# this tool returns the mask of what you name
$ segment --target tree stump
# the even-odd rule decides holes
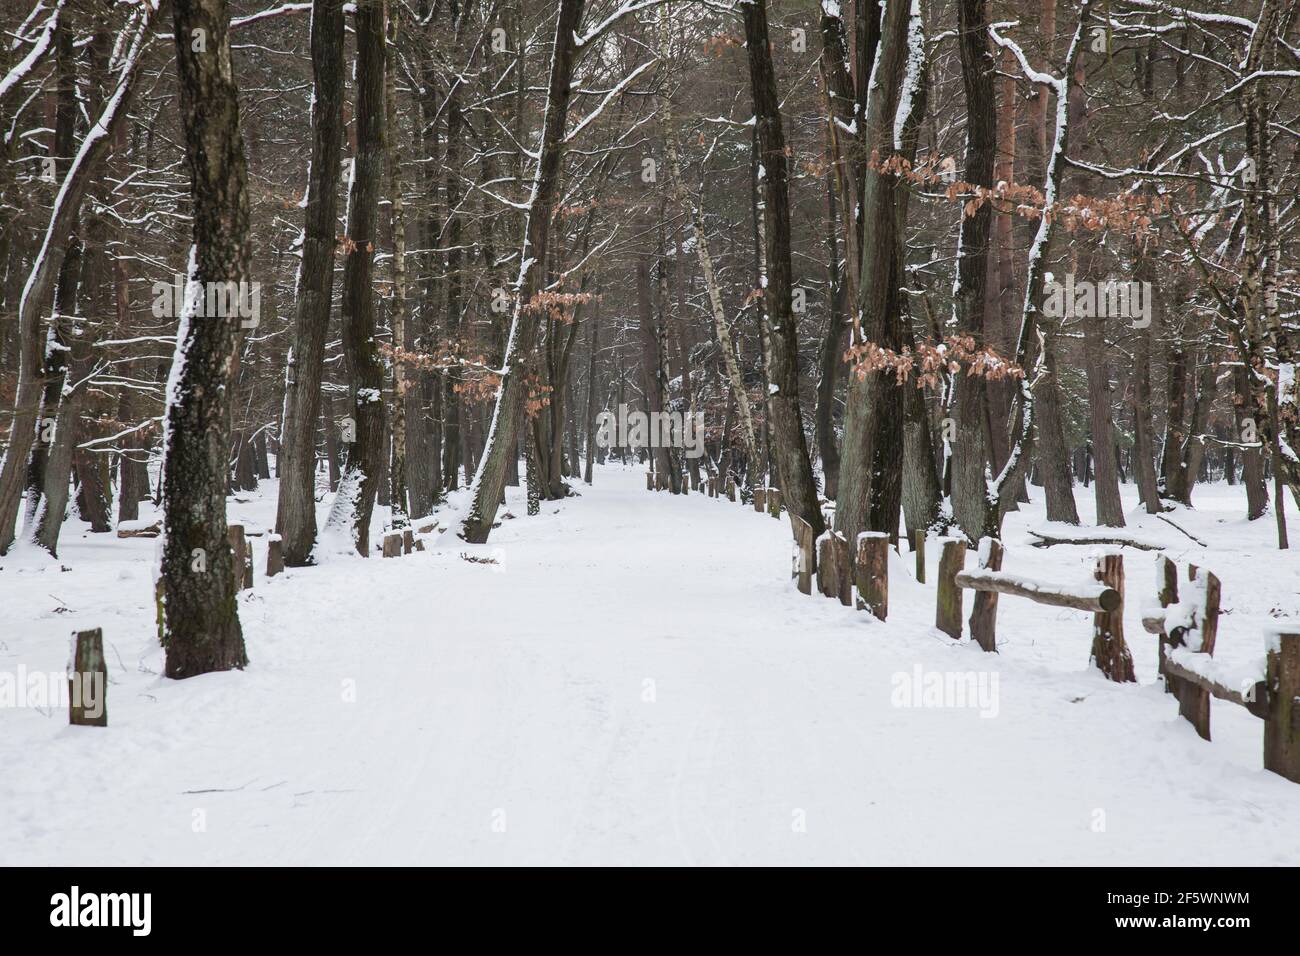
[[[849,553],[846,539],[842,533],[828,530],[818,541],[817,560],[817,577],[819,590],[825,596],[839,599],[842,605],[853,607],[851,570],[849,566]]]
[[[107,726],[106,698],[107,684],[107,671],[103,653],[101,628],[75,632],[71,674],[68,674],[69,684],[69,721],[70,725],[95,726]]]
[[[402,532],[395,530],[391,530],[384,533],[382,543],[382,558],[395,558],[401,556],[402,552]]]
[[[966,541],[949,537],[943,540],[937,580],[936,627],[954,639],[960,639],[962,630],[962,591],[955,582],[955,575],[964,568],[966,548]]]
[[[925,550],[927,535],[926,529],[916,529],[911,532],[911,543],[915,559],[915,574],[917,582],[924,584],[926,580]]]
[[[755,512],[760,513],[764,512],[766,505],[766,489],[762,488],[755,488],[753,492],[753,505]]]
[[[730,501],[734,503],[736,501],[737,493],[734,479],[729,477],[726,486],[726,494]]]
[[[813,529],[804,519],[792,515],[791,519],[794,536],[794,548],[792,564],[792,578],[797,579],[798,591],[810,596],[812,589],[811,585],[816,566]]]
[[[1123,634],[1124,586],[1123,557],[1119,554],[1106,554],[1098,558],[1095,574],[1097,580],[1117,591],[1120,596],[1119,604],[1114,610],[1095,613],[1092,645],[1090,660],[1108,679],[1118,682],[1136,682],[1132,658]]]
[[[1278,633],[1270,639],[1267,654],[1266,684],[1268,688],[1269,712],[1264,731],[1264,768],[1300,784],[1300,633]]]
[[[408,555],[412,553],[414,549],[414,534],[411,528],[407,527],[402,529],[402,536],[403,552]]]
[[[857,609],[869,609],[877,619],[883,621],[887,618],[888,602],[888,562],[889,540],[887,534],[879,532],[863,532],[858,535],[854,572],[858,593]]]
[[[972,611],[969,621],[972,637],[985,652],[996,652],[996,616],[999,596],[997,591],[978,591],[974,594]],[[1000,571],[1003,557],[1003,548],[999,540],[988,539],[987,553],[978,564],[983,570]]]
[[[268,537],[266,577],[273,577],[284,571],[282,543],[281,535],[273,534]]]

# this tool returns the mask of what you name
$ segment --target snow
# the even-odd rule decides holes
[[[913,98],[918,89],[925,57],[925,39],[920,0],[912,0],[909,12],[909,20],[907,37],[908,51],[905,75],[901,85],[900,100],[895,114],[893,132],[894,150],[903,151],[902,141],[906,123],[912,111]]]
[[[257,583],[239,598],[250,668],[177,682],[162,679],[150,574],[154,541],[93,534],[71,517],[55,564],[0,564],[0,673],[63,673],[70,631],[101,626],[110,674],[107,729],[69,726],[62,708],[0,708],[0,763],[22,771],[0,775],[0,858],[11,864],[855,864],[1300,864],[1300,789],[1261,768],[1262,722],[1234,704],[1214,701],[1214,742],[1201,741],[1155,680],[1157,640],[1140,629],[1142,599],[1156,592],[1155,561],[1127,550],[1126,633],[1141,684],[1113,685],[1088,668],[1092,615],[1004,596],[998,604],[998,655],[933,630],[937,547],[927,550],[929,586],[911,580],[912,554],[890,555],[889,622],[797,590],[789,577],[789,524],[721,499],[646,493],[642,468],[597,467],[594,486],[526,518],[522,489],[512,487],[489,545],[454,544],[393,560],[347,555],[264,579],[265,538],[254,538]],[[1241,486],[1200,485],[1178,522],[1215,547],[1209,552],[1180,535],[1165,554],[1216,572],[1224,585],[1215,667],[1249,675],[1271,629],[1298,630],[1300,554],[1275,550],[1272,519],[1246,522]],[[1025,528],[1042,526],[1041,489],[1030,487],[1036,501],[1007,517],[1005,569],[1067,582],[1089,576],[1095,546],[1032,548]],[[230,509],[250,527],[273,526],[277,483],[269,480]],[[1123,485],[1132,533],[1164,533]],[[1082,518],[1091,520],[1091,495],[1077,488]],[[1095,810],[1105,810],[1106,832],[1094,832]],[[373,539],[388,514],[377,507]]]

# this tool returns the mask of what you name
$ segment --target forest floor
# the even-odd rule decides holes
[[[600,467],[594,485],[528,519],[519,488],[508,489],[509,514],[484,547],[456,543],[396,560],[341,557],[265,580],[265,537],[256,538],[257,585],[240,598],[250,668],[177,682],[162,679],[151,588],[155,541],[91,534],[73,517],[56,564],[23,550],[0,561],[0,675],[63,675],[70,631],[102,626],[110,672],[107,729],[68,726],[65,706],[0,707],[0,864],[1300,864],[1300,787],[1261,769],[1262,722],[1235,705],[1214,703],[1214,742],[1200,741],[1155,680],[1156,644],[1137,620],[1155,587],[1153,554],[1128,548],[1126,628],[1141,683],[1117,686],[1089,668],[1090,615],[1002,597],[997,656],[934,630],[934,588],[911,579],[911,554],[892,560],[889,623],[792,587],[788,525],[724,500],[646,493],[641,468]],[[1195,509],[1172,516],[1210,549],[1145,515],[1131,532],[1168,543],[1170,557],[1210,568],[1224,580],[1217,658],[1248,671],[1262,655],[1262,630],[1300,619],[1300,554],[1274,550],[1272,518],[1248,524],[1239,487],[1200,486]],[[1039,503],[1007,519],[1005,570],[1071,582],[1089,579],[1091,547],[1028,548],[1025,528],[1043,526]],[[898,706],[915,679],[971,671],[987,695],[970,706]],[[274,481],[230,503],[230,518],[264,529],[274,521]],[[1077,489],[1085,522],[1091,518],[1091,490]]]

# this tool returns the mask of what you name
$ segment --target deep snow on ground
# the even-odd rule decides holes
[[[1155,589],[1153,555],[1128,549],[1126,628],[1142,684],[1113,685],[1088,668],[1090,615],[1001,598],[997,656],[933,629],[935,544],[928,586],[912,581],[910,553],[892,562],[889,624],[791,586],[788,525],[724,500],[646,493],[640,468],[598,468],[594,485],[527,518],[520,489],[509,489],[509,516],[484,547],[456,543],[396,560],[341,557],[265,580],[265,537],[254,539],[259,577],[240,602],[250,668],[177,682],[162,680],[150,582],[156,541],[89,534],[73,519],[58,563],[42,562],[29,551],[0,559],[0,673],[64,671],[70,631],[102,626],[111,670],[107,729],[67,726],[66,707],[0,709],[0,862],[11,864],[934,864],[1300,864],[1300,787],[1261,769],[1261,722],[1234,705],[1214,703],[1214,742],[1200,741],[1155,680],[1156,644],[1137,621]],[[1134,533],[1169,543],[1169,556],[1214,570],[1224,582],[1217,657],[1247,672],[1262,652],[1262,631],[1300,618],[1300,558],[1274,549],[1272,518],[1248,523],[1238,488],[1205,485],[1174,519],[1212,546],[1208,552],[1164,523],[1133,512]],[[1008,518],[1004,569],[1066,582],[1089,579],[1092,547],[1028,548],[1025,527],[1043,525],[1040,504]],[[975,672],[992,696],[975,707],[899,707],[899,685],[919,673]],[[231,518],[263,530],[274,521],[275,482],[229,505]],[[1077,489],[1085,521],[1091,518],[1091,491]]]

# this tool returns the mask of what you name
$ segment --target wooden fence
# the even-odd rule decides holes
[[[1180,601],[1177,566],[1164,555],[1157,556],[1160,612],[1142,615],[1143,630],[1159,636],[1159,668],[1167,691],[1179,701],[1179,712],[1205,740],[1210,740],[1210,698],[1236,703],[1264,721],[1264,767],[1300,784],[1300,633],[1275,633],[1265,640],[1265,672],[1230,686],[1210,667],[1218,629],[1221,584],[1215,574],[1188,565],[1189,596]],[[1125,594],[1123,555],[1109,552],[1098,557],[1091,582],[1067,584],[1002,571],[1004,548],[1000,541],[986,539],[978,553],[976,567],[966,571],[967,542],[958,538],[942,538],[936,585],[935,628],[957,640],[963,633],[963,591],[975,592],[968,621],[972,639],[986,652],[997,652],[996,618],[1000,596],[1022,598],[1049,606],[1073,608],[1093,614],[1090,660],[1109,680],[1133,683],[1136,679],[1123,625]],[[842,534],[829,530],[817,538],[806,520],[789,513],[794,538],[791,577],[803,594],[819,593],[885,621],[888,613],[888,552],[892,542],[886,533],[861,532],[851,549]],[[782,501],[779,489],[755,488],[752,506],[756,512],[781,517]],[[925,584],[925,532],[911,535],[918,583]],[[700,489],[711,497],[720,497],[720,480],[711,477]],[[735,482],[727,479],[724,496],[736,501]]]

